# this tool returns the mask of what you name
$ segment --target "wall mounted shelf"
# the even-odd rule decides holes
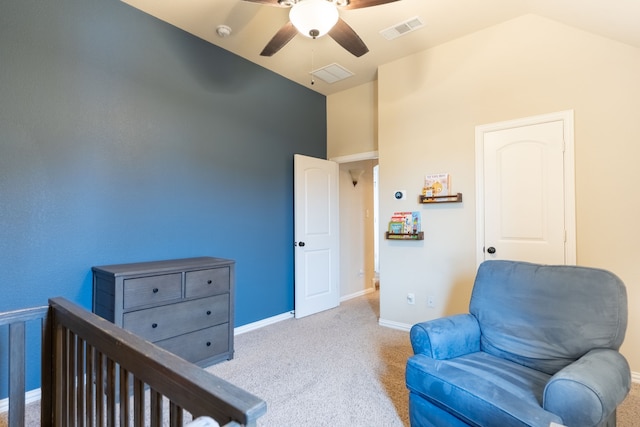
[[[424,232],[412,233],[411,234],[407,233],[392,233],[386,232],[385,237],[389,240],[424,240]]]
[[[458,193],[454,195],[436,196],[429,196],[419,195],[419,202],[422,204],[426,204],[449,203],[462,203],[462,193]]]

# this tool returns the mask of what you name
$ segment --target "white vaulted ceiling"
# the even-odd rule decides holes
[[[401,0],[383,5],[353,10],[341,10],[340,15],[358,34],[369,48],[369,52],[357,59],[327,36],[314,40],[298,35],[271,58],[259,56],[263,48],[280,27],[287,22],[289,10],[240,0],[123,0],[128,4],[259,65],[320,93],[327,95],[375,80],[378,66],[496,24],[527,14],[535,14],[640,48],[640,0]],[[354,75],[331,85],[315,78],[315,84],[311,85],[310,71],[335,63]],[[379,32],[418,16],[425,26],[393,40],[387,40]],[[233,32],[223,39],[216,34],[217,25],[228,25]]]

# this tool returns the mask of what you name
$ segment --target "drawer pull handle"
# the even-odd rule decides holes
[[[208,280],[207,283],[208,284],[212,284],[212,280]]]
[[[152,326],[152,328],[157,328],[158,324],[157,323],[153,323]]]
[[[206,345],[207,347],[211,346],[211,342],[209,341],[205,343],[207,344]]]
[[[209,309],[206,313],[207,315],[211,315],[211,311]]]
[[[153,288],[153,293],[158,293],[159,289],[157,288]]]

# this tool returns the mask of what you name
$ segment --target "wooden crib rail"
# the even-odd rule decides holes
[[[24,401],[25,321],[42,319],[42,331],[41,426],[161,426],[166,425],[180,427],[192,417],[210,417],[227,426],[256,426],[258,418],[266,412],[266,403],[257,397],[170,353],[63,298],[49,299],[49,306],[0,314],[0,325],[10,325],[10,365],[9,427],[24,426],[25,405]]]
[[[51,406],[53,424],[57,426],[83,425],[82,420],[98,420],[98,426],[106,418],[107,425],[113,425],[116,419],[123,420],[133,419],[134,425],[144,425],[145,397],[145,388],[149,388],[150,426],[162,425],[164,419],[162,408],[163,401],[169,400],[169,421],[171,426],[182,426],[183,409],[194,416],[210,416],[222,424],[233,421],[245,426],[255,426],[258,418],[266,412],[266,403],[260,399],[243,390],[125,330],[61,298],[49,299],[53,354],[51,365],[54,401]]]

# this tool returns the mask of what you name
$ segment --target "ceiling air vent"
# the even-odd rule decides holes
[[[410,19],[383,30],[379,32],[384,38],[388,40],[392,40],[396,38],[418,29],[424,26],[424,24],[420,18],[416,16],[416,17]]]
[[[352,72],[337,64],[334,63],[315,70],[311,72],[312,76],[320,79],[330,84],[345,79],[354,75]]]

